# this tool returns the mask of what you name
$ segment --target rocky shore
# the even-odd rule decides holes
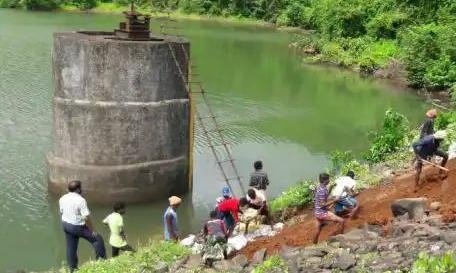
[[[446,223],[440,214],[430,214],[430,209],[425,206],[425,199],[414,198],[410,199],[399,200],[392,207],[395,218],[389,223],[385,225],[374,225],[366,224],[345,234],[341,234],[330,237],[327,241],[315,246],[305,247],[284,247],[275,254],[284,261],[285,267],[261,272],[307,272],[311,273],[348,272],[408,272],[420,253],[427,253],[437,256],[456,249],[456,223]],[[267,259],[266,249],[258,249],[250,261],[245,255],[238,255],[231,259],[215,262],[212,268],[205,268],[201,263],[201,255],[191,255],[181,260],[169,268],[159,268],[151,272],[260,272],[256,268]]]

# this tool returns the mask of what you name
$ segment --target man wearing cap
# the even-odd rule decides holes
[[[431,109],[426,112],[426,117],[427,117],[421,128],[420,136],[420,140],[421,139],[426,136],[431,135],[434,133],[434,121],[437,116],[437,110],[435,109]]]
[[[431,135],[426,136],[421,139],[413,144],[413,149],[416,156],[416,174],[415,181],[416,185],[419,185],[423,162],[422,159],[429,160],[432,156],[436,155],[442,157],[441,167],[444,167],[448,159],[448,155],[444,152],[438,149],[446,136],[446,131],[441,130]]]
[[[176,210],[182,201],[179,197],[175,196],[171,196],[168,200],[169,200],[169,206],[166,210],[164,214],[164,234],[165,240],[170,241],[170,240],[177,241],[179,240],[178,221]]]
[[[94,229],[90,217],[90,212],[87,206],[86,200],[81,195],[82,192],[81,181],[71,181],[68,186],[68,193],[62,196],[59,200],[59,205],[62,223],[65,234],[67,249],[67,262],[71,272],[77,270],[78,266],[78,262],[77,251],[79,239],[83,238],[92,244],[96,255],[96,259],[106,259],[106,253],[103,239]]]

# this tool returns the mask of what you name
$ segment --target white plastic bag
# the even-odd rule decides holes
[[[180,241],[180,244],[183,246],[190,247],[195,243],[196,237],[195,235],[191,234],[187,236],[187,237]]]
[[[227,244],[228,246],[233,248],[238,251],[245,247],[246,246],[248,242],[244,235],[240,235],[233,237],[229,238]]]

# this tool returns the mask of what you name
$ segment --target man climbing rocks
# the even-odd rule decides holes
[[[416,171],[415,182],[417,186],[420,184],[420,175],[422,171],[423,160],[429,160],[435,155],[442,157],[441,167],[444,167],[448,159],[448,155],[439,148],[446,136],[446,131],[440,130],[433,134],[434,135],[429,135],[424,137],[412,145],[414,152],[416,156]]]
[[[328,200],[328,191],[327,187],[329,183],[329,175],[326,173],[321,173],[319,176],[319,181],[320,183],[318,187],[315,192],[314,199],[314,213],[316,220],[316,227],[317,231],[314,237],[313,243],[316,244],[318,243],[318,239],[325,222],[337,222],[340,224],[340,228],[339,232],[342,233],[344,232],[345,223],[344,219],[334,214],[328,210],[329,205]]]
[[[335,187],[331,190],[331,196],[335,201],[335,212],[337,216],[342,216],[347,209],[349,212],[348,217],[353,217],[359,209],[358,201],[354,197],[355,193],[356,181],[354,180],[355,176],[354,172],[350,170],[347,172],[346,176],[342,176],[336,179],[335,183]]]
[[[434,134],[434,121],[438,114],[436,109],[431,109],[426,112],[426,119],[421,128],[420,136],[420,140],[421,139],[426,136]]]
[[[263,165],[262,161],[255,161],[254,164],[254,171],[250,176],[250,182],[249,186],[262,191],[263,191],[264,194],[266,190],[268,185],[269,185],[269,181],[267,173],[263,171]]]
[[[81,196],[82,190],[81,181],[71,181],[68,186],[68,193],[62,196],[59,200],[59,204],[63,229],[65,234],[67,249],[67,261],[70,271],[73,272],[78,269],[78,258],[77,253],[79,238],[83,238],[92,244],[96,255],[96,259],[106,259],[106,253],[103,238],[94,230],[90,216],[90,212],[87,206],[86,200]]]
[[[170,241],[170,240],[175,241],[179,241],[178,219],[176,211],[182,201],[182,199],[176,196],[172,196],[168,198],[169,202],[169,206],[166,210],[164,214],[164,234],[165,240]]]

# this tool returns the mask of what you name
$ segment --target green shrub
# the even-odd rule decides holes
[[[72,4],[78,8],[78,9],[83,10],[88,10],[93,8],[96,7],[97,3],[97,0],[75,0],[71,2],[73,3]],[[126,3],[124,4],[130,4],[128,3],[130,2]]]
[[[404,32],[401,39],[401,44],[403,47],[403,56],[408,74],[408,79],[411,85],[415,87],[423,87],[437,89],[450,88],[456,81],[456,46],[454,42],[456,38],[456,33],[455,29],[456,25],[438,25],[434,23],[413,27]]]
[[[0,8],[17,8],[22,6],[21,0],[0,0]]]
[[[396,12],[388,11],[389,12],[376,14],[366,25],[367,33],[373,37],[380,38],[395,39],[399,29],[402,25],[406,23],[407,15],[401,12],[397,11]]]
[[[53,10],[57,8],[58,8],[61,3],[59,0],[24,0],[24,4],[27,9],[30,10]]]
[[[411,273],[450,273],[456,271],[456,258],[452,252],[447,252],[447,253],[439,257],[430,256],[424,253],[419,254],[418,259],[414,262],[412,266]]]
[[[365,159],[371,162],[379,162],[383,160],[385,156],[396,151],[402,147],[405,141],[407,133],[409,129],[408,126],[409,124],[407,118],[401,114],[392,110],[393,109],[388,109],[385,114],[385,115],[382,127],[380,131],[371,133],[372,143],[368,151],[365,155]]]
[[[278,256],[271,256],[265,261],[261,264],[256,267],[255,268],[252,272],[255,273],[280,272],[284,272],[284,273],[288,272],[288,268],[284,260]]]
[[[169,265],[184,256],[189,254],[189,250],[176,243],[168,242],[154,242],[148,247],[140,249],[135,254],[123,254],[118,257],[109,259],[90,262],[83,265],[78,271],[80,273],[98,273],[102,272],[117,273],[135,273],[151,269],[159,262],[164,262]]]
[[[310,180],[305,180],[291,187],[284,192],[276,198],[270,204],[272,212],[277,212],[285,209],[289,207],[297,206],[301,206],[305,205],[309,203],[313,200],[313,191],[315,188],[315,184]]]

